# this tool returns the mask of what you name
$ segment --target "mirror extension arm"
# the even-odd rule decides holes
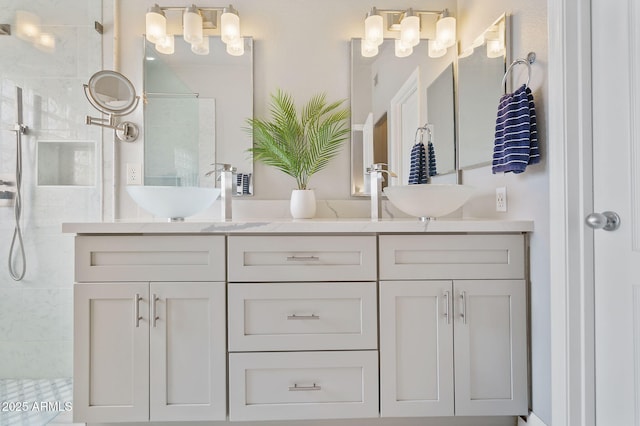
[[[99,118],[88,116],[87,115],[84,122],[88,125],[95,125],[107,128],[110,128],[115,130],[117,138],[122,141],[127,142],[133,142],[138,138],[139,132],[138,126],[136,124],[129,121],[125,121],[117,125],[115,122],[115,117],[110,113],[107,118]]]

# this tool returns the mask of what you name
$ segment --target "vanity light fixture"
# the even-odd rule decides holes
[[[222,41],[227,44],[227,51],[230,55],[239,56],[244,55],[244,39],[240,34],[240,24],[238,11],[231,6],[225,7],[198,7],[194,4],[187,7],[161,6],[155,4],[147,10],[145,18],[146,26],[146,38],[149,42],[154,43],[158,52],[165,54],[174,54],[174,34],[167,34],[167,12],[181,12],[183,35],[184,40],[191,44],[192,52],[199,55],[207,55],[209,51],[209,35],[220,34]],[[218,26],[218,16],[221,18]],[[220,31],[216,32],[219,27]]]
[[[240,30],[239,15],[237,10],[230,5],[229,8],[225,7],[221,16],[221,38],[224,43],[228,44],[231,42],[236,42],[240,37]]]
[[[398,10],[378,9],[373,6],[366,16],[364,24],[364,37],[361,44],[361,53],[363,57],[372,57],[378,55],[378,47],[383,41],[386,21],[386,30],[393,33],[397,33],[395,44],[395,53],[397,57],[405,57],[411,55],[414,47],[419,44],[421,37],[421,28],[424,24],[421,19],[423,15],[432,15],[437,16],[434,29],[435,37],[429,40],[429,57],[439,57],[444,55],[448,48],[456,44],[456,19],[450,16],[447,9],[440,11],[416,10],[409,8],[405,10]]]
[[[436,39],[441,45],[444,49],[454,46],[456,42],[456,22],[455,18],[451,17],[447,9],[442,12],[441,18],[436,22]]]
[[[375,44],[376,50],[374,57],[377,53],[377,47],[382,43],[384,38],[383,21],[383,17],[380,15],[375,7],[372,7],[371,11],[367,15],[365,22],[365,35],[364,40],[366,40],[368,45],[368,52]],[[367,57],[366,56],[363,50],[363,56]]]
[[[193,45],[197,45],[203,43],[203,27],[202,29],[203,21],[202,17],[196,6],[192,4],[193,5],[187,7],[183,14],[183,37],[185,41]]]
[[[413,9],[409,8],[405,13],[405,16],[401,19],[400,39],[405,46],[409,46],[413,47],[418,45],[420,41],[420,19],[417,15],[413,13]]]

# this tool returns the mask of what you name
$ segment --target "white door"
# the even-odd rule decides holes
[[[617,212],[621,218],[621,226],[617,231],[609,232],[601,229],[594,231],[595,255],[595,298],[596,424],[600,426],[617,425],[639,425],[638,411],[640,407],[640,281],[640,131],[640,89],[640,31],[636,27],[640,19],[640,6],[637,0],[622,0],[618,2],[607,0],[592,0],[592,27],[593,99],[594,210],[598,212],[609,211]]]
[[[150,283],[150,420],[155,421],[198,421],[226,419],[226,349],[225,282],[206,282],[194,283],[172,282],[170,283]]]

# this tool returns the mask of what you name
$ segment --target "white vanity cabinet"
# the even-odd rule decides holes
[[[475,416],[526,415],[528,406],[527,389],[527,346],[524,235],[381,235],[379,241],[380,271],[380,333],[381,417],[416,416]]]
[[[228,237],[229,317],[229,419],[233,421],[347,418],[379,417],[378,384],[376,256],[376,236],[232,236]]]
[[[226,309],[224,236],[78,236],[76,240],[76,282],[74,289],[74,419],[78,422],[127,422],[224,420],[226,416]]]

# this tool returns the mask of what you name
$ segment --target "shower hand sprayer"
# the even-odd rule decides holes
[[[15,183],[16,189],[15,196],[14,209],[15,225],[8,257],[8,266],[10,275],[15,281],[19,281],[24,278],[26,271],[26,258],[20,222],[22,207],[22,135],[27,134],[28,128],[23,122],[23,113],[22,88],[16,86],[16,109],[17,121],[13,130],[16,135],[16,164]],[[14,252],[16,249],[20,251],[20,263],[21,271],[17,270],[14,263],[15,256]]]

